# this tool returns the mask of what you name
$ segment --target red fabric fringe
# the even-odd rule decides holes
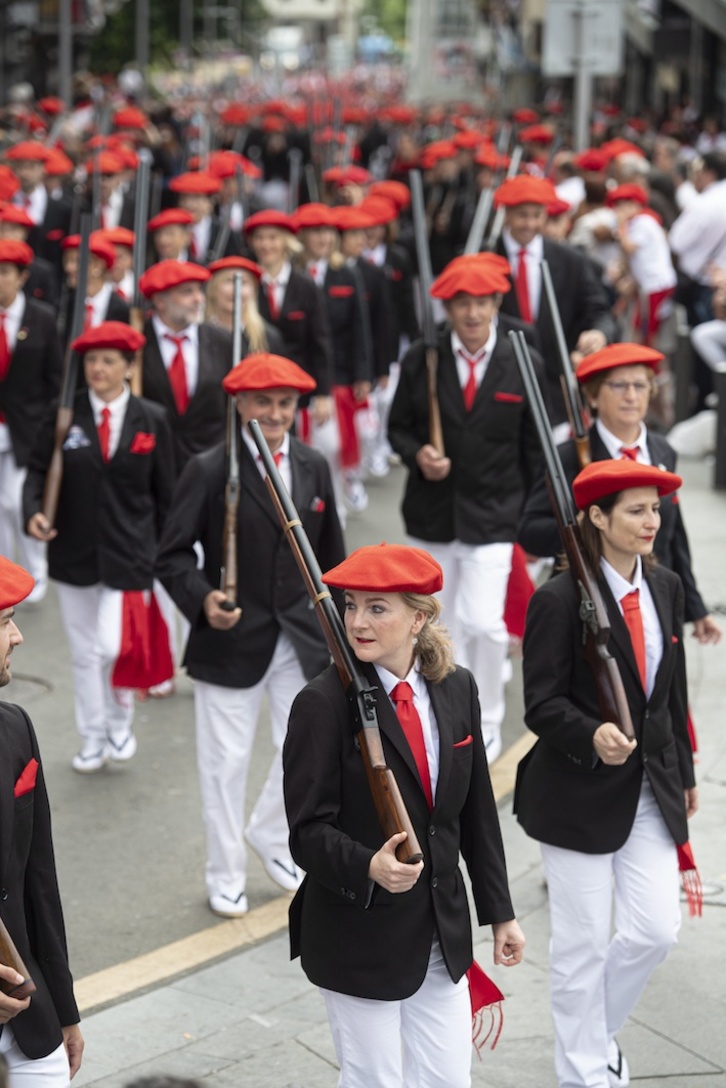
[[[472,1042],[477,1054],[481,1059],[481,1052],[493,1036],[490,1049],[495,1048],[502,1032],[503,1024],[503,1013],[502,1004],[504,996],[495,984],[486,974],[477,962],[473,961],[467,973],[467,979],[469,984],[472,1013]]]
[[[507,588],[504,612],[504,618],[508,633],[512,636],[521,639],[523,638],[527,608],[535,589],[527,570],[525,551],[516,542],[513,547],[512,562]]]
[[[360,402],[355,399],[352,386],[334,386],[332,390],[335,402],[341,444],[340,449],[340,462],[343,469],[357,467],[360,462],[360,446],[355,421],[355,412],[366,405],[366,401]]]
[[[690,709],[688,707],[687,725],[687,729],[692,752],[695,754],[698,750],[697,736],[696,735],[695,726]]]
[[[682,885],[688,905],[690,917],[702,916],[703,904],[703,890],[700,876],[698,872],[690,843],[686,843],[677,846],[678,860]]]
[[[174,676],[174,669],[170,647],[168,630],[153,592],[135,591],[124,591],[122,606],[122,630],[121,647],[111,678],[112,687],[145,689],[160,684]]]

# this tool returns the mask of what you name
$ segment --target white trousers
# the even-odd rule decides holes
[[[338,1088],[469,1088],[471,1083],[472,1019],[468,982],[465,975],[458,983],[453,983],[444,963],[438,941],[434,940],[426,976],[420,989],[409,998],[399,1001],[368,1000],[322,989],[340,1071]]]
[[[726,362],[726,320],[712,320],[693,327],[690,333],[691,343],[701,357],[712,370],[716,371],[721,363]]]
[[[505,543],[471,545],[456,541],[448,543],[433,543],[410,537],[409,542],[428,551],[441,565],[443,572],[443,589],[440,595],[443,608],[442,619],[453,637],[456,661],[472,671],[479,690],[482,729],[485,740],[501,728],[505,709],[504,684],[504,667],[508,656],[509,638],[504,618],[507,587],[511,568],[513,545]]]
[[[283,799],[282,749],[292,702],[306,682],[296,652],[287,636],[280,634],[269,666],[261,681],[249,689],[228,688],[196,680],[194,684],[198,767],[207,845],[206,882],[209,896],[222,895],[234,899],[245,890],[247,863],[245,840],[245,804],[248,773],[263,695],[267,695],[270,707],[272,738],[276,751],[267,778],[247,824],[247,829],[260,851],[271,856],[289,857],[289,832]]]
[[[551,921],[550,968],[552,1010],[556,1037],[555,1063],[559,1088],[608,1088],[607,1055],[609,1041],[621,1029],[636,1004],[650,976],[675,943],[680,925],[679,880],[676,846],[667,829],[649,783],[644,779],[634,825],[625,845],[615,853],[592,855],[540,844],[549,893]],[[614,935],[611,928],[614,884]]]
[[[127,736],[132,726],[134,707],[133,692],[128,689],[112,688],[111,676],[120,651],[122,630],[122,592],[99,584],[83,587],[56,582],[61,617],[70,647],[74,687],[76,721],[77,729],[84,741],[98,742],[99,749],[109,736],[119,746]]]
[[[9,450],[0,453],[0,555],[17,562],[27,569],[38,583],[47,582],[47,571],[46,544],[27,536],[23,531],[22,504],[22,493],[27,471],[17,466],[13,452]]]
[[[8,1064],[9,1076],[9,1088],[67,1088],[70,1084],[70,1075],[67,1055],[63,1044],[48,1055],[39,1059],[29,1059],[20,1048],[17,1043],[10,1023],[6,1023],[2,1028],[0,1039],[0,1053]]]

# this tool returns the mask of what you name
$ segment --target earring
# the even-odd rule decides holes
[[[418,643],[418,639],[416,635],[414,635],[412,639],[412,645],[415,647]]]

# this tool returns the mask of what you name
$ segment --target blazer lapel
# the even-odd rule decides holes
[[[127,403],[127,405],[118,444],[111,461],[114,461],[119,454],[127,452],[131,444],[134,435],[143,424],[143,419],[140,407],[136,399],[132,396]]]
[[[145,377],[150,377],[161,396],[164,405],[174,418],[180,418],[166,368],[165,368],[155,330],[152,322],[148,321],[144,330],[147,340],[144,358]]]
[[[423,797],[423,790],[412,751],[401,726],[394,708],[374,668],[369,666],[363,669],[367,679],[377,690],[376,706],[380,732],[394,747],[409,769]]]
[[[76,407],[74,411],[74,423],[82,427],[84,433],[89,440],[97,460],[103,462],[98,434],[93,412],[88,395],[86,395],[76,402]]]
[[[669,594],[662,580],[656,574],[645,572],[645,578],[650,590],[661,627],[663,638],[663,649],[651,696],[652,699],[664,674],[664,668],[668,659],[673,639],[672,616]]]
[[[14,824],[14,788],[13,769],[14,763],[10,747],[7,742],[7,730],[2,720],[5,712],[0,704],[0,880],[4,880],[13,836]]]
[[[279,521],[265,482],[259,471],[257,464],[245,441],[240,441],[239,446],[241,485],[254,500],[265,514],[279,528]]]
[[[439,741],[439,768],[434,800],[434,809],[438,807],[439,798],[446,797],[453,756],[453,732],[451,724],[454,719],[454,712],[451,705],[450,692],[450,685],[445,683],[433,684],[427,682],[427,688],[438,727]]]
[[[450,336],[448,332],[439,342],[439,362],[437,374],[437,385],[442,408],[448,416],[458,417],[463,421],[467,415],[463,395],[463,391],[460,385],[456,361],[451,346]]]

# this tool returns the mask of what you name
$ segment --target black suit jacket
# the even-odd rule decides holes
[[[372,356],[372,337],[368,337],[363,325],[364,317],[363,302],[359,293],[360,278],[355,278],[353,270],[344,266],[336,270],[328,266],[322,290],[326,305],[333,348],[335,385],[350,385],[358,381],[372,381],[373,375]]]
[[[413,264],[404,246],[398,242],[387,246],[383,269],[389,286],[390,300],[395,338],[395,353],[392,359],[397,359],[400,337],[406,335],[413,342],[420,334],[420,327],[414,301],[413,278]]]
[[[11,437],[14,456],[19,467],[27,466],[31,448],[52,401],[58,394],[61,379],[62,359],[53,311],[46,304],[26,298],[23,317],[5,381],[0,382],[0,412],[4,412]]]
[[[365,260],[361,257],[355,266],[364,289],[365,303],[364,313],[367,318],[372,352],[372,371],[375,378],[388,375],[391,363],[398,359],[399,339],[399,329],[393,315],[391,289],[384,270]]]
[[[588,259],[575,249],[544,238],[544,257],[548,262],[568,350],[573,350],[581,333],[589,329],[597,329],[603,332],[609,342],[616,338],[617,330],[605,290]],[[553,423],[565,422],[567,416],[560,385],[560,359],[546,294],[542,288],[538,315],[535,323],[540,337],[550,395],[550,415]],[[521,318],[515,289],[503,296],[501,312]],[[504,243],[500,237],[496,250],[503,256],[507,256]]]
[[[219,586],[222,558],[226,476],[224,443],[190,459],[178,483],[161,545],[157,569],[158,577],[192,625],[184,662],[191,677],[226,687],[247,688],[261,680],[273,655],[279,632],[284,631],[293,643],[306,677],[312,677],[330,660],[321,631],[263,479],[246,445],[240,441],[240,496],[237,533],[238,599],[243,610],[241,620],[228,632],[210,628],[202,606],[207,593]],[[324,570],[341,563],[345,553],[328,467],[322,455],[291,438],[292,496],[313,550]],[[200,541],[204,550],[204,568],[198,571],[194,543]]]
[[[199,369],[197,386],[185,414],[179,415],[152,321],[147,319],[144,329],[146,344],[143,353],[143,392],[145,397],[164,406],[173,432],[177,472],[181,471],[190,457],[215,445],[225,436],[226,396],[221,383],[232,366],[232,336],[226,329],[204,322],[199,327]]]
[[[56,874],[51,831],[51,818],[42,765],[38,766],[34,788],[15,798],[14,787],[30,760],[40,761],[38,744],[30,719],[20,707],[2,702],[0,706],[0,883],[2,887],[0,914],[37,987],[28,1008],[12,1020],[12,1030],[22,1051],[31,1059],[45,1057],[62,1043],[61,1028],[77,1023],[80,1019],[73,993],[73,984],[69,967],[64,923]]]
[[[692,621],[701,618],[709,613],[697,588],[692,568],[690,550],[677,493],[661,498],[661,526],[656,537],[654,551],[660,562],[680,576],[685,594],[685,620]],[[518,528],[517,539],[526,552],[540,556],[553,556],[563,550],[556,521],[543,474],[529,493]],[[647,442],[651,460],[654,465],[661,465],[671,472],[676,470],[677,455],[664,437],[648,431]],[[571,484],[580,470],[574,441],[570,440],[558,447],[566,479]],[[592,461],[608,460],[609,454],[595,425],[590,430],[590,442]]]
[[[57,536],[48,545],[49,576],[59,581],[82,587],[99,583],[120,590],[151,589],[158,541],[170,503],[175,475],[171,434],[164,410],[154,403],[130,396],[117,450],[109,462],[104,464],[87,390],[76,395],[72,426],[63,449],[63,475],[56,520]],[[45,479],[53,447],[55,416],[48,416],[32,452],[23,496],[24,524],[41,508]],[[154,448],[133,453],[131,447],[145,442]],[[153,436],[153,440],[139,440],[138,435]]]
[[[369,862],[384,840],[366,778],[348,702],[335,668],[331,666],[300,693],[293,705],[283,752],[285,796],[292,856],[308,875],[290,907],[291,956],[302,955],[302,967],[313,984],[359,997],[398,1001],[416,992],[425,977],[433,936],[437,934],[451,979],[458,980],[471,965],[473,956],[469,904],[459,864],[460,851],[467,865],[480,925],[513,919],[498,819],[481,733],[478,697],[471,673],[459,667],[441,683],[427,685],[439,730],[440,767],[433,811],[429,810],[410,748],[391,704],[382,690],[374,668],[366,668],[367,679],[378,688],[378,716],[386,764],[392,770],[424,853],[424,870],[412,891],[394,895],[375,885],[372,898],[368,874]]]
[[[329,396],[334,374],[333,351],[328,314],[322,293],[310,278],[292,269],[283,299],[279,317],[273,321],[264,289],[259,290],[259,310],[265,321],[276,326],[282,335],[284,343],[283,355],[296,363],[315,379],[317,384],[315,393],[322,396]],[[300,404],[307,403],[304,397]]]
[[[59,303],[59,293],[58,280],[55,269],[49,261],[36,257],[31,264],[28,277],[23,287],[24,292],[28,298],[47,303],[56,311]]]
[[[624,845],[633,825],[643,774],[647,775],[674,843],[682,844],[689,839],[683,791],[695,785],[691,748],[687,730],[687,699],[683,629],[683,591],[677,576],[660,567],[646,574],[663,632],[663,655],[651,697],[647,699],[640,682],[628,629],[604,579],[600,582],[612,630],[607,646],[619,667],[639,744],[623,766],[608,766],[596,759],[591,738],[602,722],[592,668],[583,658],[579,600],[573,580],[567,573],[553,579],[537,590],[529,604],[523,646],[525,722],[540,739],[519,765],[514,804],[515,812],[525,831],[534,838],[567,849],[596,854],[614,852]]]
[[[542,454],[510,342],[499,336],[470,413],[465,408],[449,332],[440,335],[437,385],[446,456],[452,459],[452,470],[443,481],[426,481],[415,462],[418,450],[430,441],[425,356],[422,342],[414,344],[402,361],[400,378],[389,416],[389,441],[409,469],[402,509],[407,533],[424,540],[443,542],[458,540],[473,544],[514,541],[521,509],[528,489],[541,472]]]
[[[116,321],[126,324],[130,324],[130,306],[114,289],[109,296],[106,311],[102,321]],[[64,336],[63,345],[64,351],[71,335],[75,302],[75,289],[68,291],[66,306],[66,317],[64,325]],[[80,366],[78,376],[79,388],[85,387],[85,380]]]
[[[37,255],[51,263],[60,277],[62,265],[62,258],[61,242],[71,231],[74,207],[71,199],[64,195],[57,199],[49,198],[43,223],[32,228],[29,233],[27,241]]]

